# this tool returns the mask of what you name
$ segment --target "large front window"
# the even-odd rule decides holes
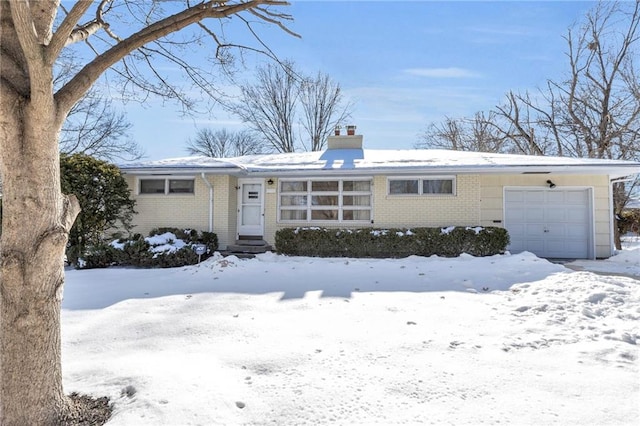
[[[371,217],[372,182],[369,178],[365,180],[341,179],[332,180],[280,180],[280,221],[333,222],[370,221]]]

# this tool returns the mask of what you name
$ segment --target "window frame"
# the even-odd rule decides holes
[[[457,176],[453,175],[442,175],[426,176],[401,176],[387,177],[387,196],[392,197],[453,197],[457,195]],[[411,180],[417,180],[418,184],[418,193],[391,193],[391,181],[409,181]],[[424,192],[424,181],[443,181],[447,180],[451,181],[451,193],[434,193]]]
[[[152,176],[148,177],[137,177],[136,194],[143,197],[152,196],[175,196],[179,197],[184,196],[194,196],[196,189],[196,178],[192,176],[170,176],[158,177]],[[151,193],[147,192],[142,192],[142,181],[163,181],[164,185],[164,192],[155,192]],[[170,184],[171,181],[193,181],[193,188],[192,192],[172,192]]]
[[[372,177],[328,177],[326,178],[293,178],[279,179],[278,184],[278,212],[277,219],[278,223],[303,223],[307,224],[314,223],[367,224],[373,222],[373,202],[374,190],[373,192],[374,181]],[[365,196],[369,197],[369,204],[365,206],[351,205],[343,205],[344,198],[349,196]],[[344,191],[344,182],[369,182],[369,191]],[[345,210],[350,211],[369,211],[369,219],[353,220],[344,219],[343,214]],[[306,186],[306,191],[282,191],[282,184],[288,182],[305,182]],[[313,183],[322,182],[335,182],[339,183],[337,190],[325,191],[313,190]],[[281,198],[286,196],[297,197],[305,197],[307,203],[298,205],[284,205]],[[306,212],[306,219],[283,219],[283,211],[302,211]],[[313,219],[313,212],[319,211],[336,211],[336,219]],[[313,204],[314,198],[323,196],[332,197],[337,197],[337,204]]]

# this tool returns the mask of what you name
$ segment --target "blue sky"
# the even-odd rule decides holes
[[[566,68],[564,34],[597,3],[574,1],[324,1],[294,1],[287,11],[296,19],[288,26],[303,37],[298,39],[269,27],[262,35],[269,46],[280,58],[293,60],[305,73],[314,74],[321,70],[341,85],[345,98],[354,104],[352,123],[357,125],[357,133],[364,135],[365,148],[386,149],[410,149],[428,123],[442,120],[446,117],[472,116],[476,111],[486,111],[501,103],[507,91],[533,90],[550,78],[559,79]],[[212,114],[182,117],[178,105],[157,101],[149,102],[143,107],[131,102],[122,108],[133,125],[132,135],[152,160],[186,155],[186,140],[193,137],[199,128],[241,130],[245,125],[220,110]],[[244,75],[250,79],[252,66]]]

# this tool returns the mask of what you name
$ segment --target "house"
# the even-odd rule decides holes
[[[439,150],[363,150],[363,135],[348,134],[328,137],[326,151],[316,152],[258,155],[221,159],[193,157],[134,163],[120,166],[137,202],[136,232],[145,233],[156,227],[182,227],[215,232],[218,236],[221,249],[234,246],[237,241],[263,240],[273,245],[276,230],[287,227],[316,226],[350,228],[481,226],[504,227],[510,232],[510,252],[530,251],[545,258],[605,258],[613,255],[612,182],[640,173],[640,162],[515,155]]]

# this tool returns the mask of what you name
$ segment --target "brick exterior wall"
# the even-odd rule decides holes
[[[270,185],[264,182],[265,228],[264,237],[267,242],[274,244],[275,233],[278,229],[295,226],[321,226],[347,228],[376,227],[386,228],[391,227],[486,226],[504,226],[503,201],[504,187],[544,187],[547,179],[551,179],[559,187],[568,186],[593,188],[595,226],[596,257],[610,257],[611,247],[609,192],[610,188],[607,176],[563,175],[456,175],[456,194],[452,196],[406,196],[388,195],[388,176],[374,176],[372,189],[373,223],[338,224],[317,222],[304,224],[278,223],[278,180],[273,176],[274,184]],[[137,202],[134,232],[146,234],[153,228],[164,226],[191,228],[206,232],[209,226],[209,189],[200,175],[195,176],[195,194],[183,195],[137,195],[138,180],[135,176],[127,175],[126,179]],[[210,175],[206,177],[213,186],[213,231],[217,233],[221,250],[235,241],[237,226],[237,192],[238,178],[226,175]]]

